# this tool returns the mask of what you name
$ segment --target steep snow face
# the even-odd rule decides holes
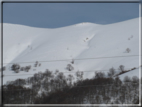
[[[112,67],[118,70],[119,65],[123,65],[127,68],[131,68],[134,67],[139,66],[139,56],[131,57],[126,57],[104,58],[101,57],[105,57],[122,56],[135,55],[139,55],[139,22],[138,18],[130,20],[126,21],[107,25],[101,25],[90,23],[82,23],[65,27],[53,29],[39,28],[30,27],[21,25],[16,25],[4,23],[3,34],[3,55],[4,65],[6,66],[6,70],[3,72],[5,76],[4,77],[4,84],[8,81],[14,80],[20,78],[27,78],[40,71],[44,72],[46,68],[54,72],[57,68],[60,72],[64,72],[67,75],[76,71],[85,71],[84,78],[92,78],[95,72],[87,72],[87,71],[106,70]],[[10,69],[12,63],[18,63],[22,66],[32,65],[30,72],[20,71],[20,73],[16,73]],[[66,68],[67,64],[71,64],[72,59],[74,59],[74,64],[72,64],[74,70],[69,72]],[[41,66],[34,67],[35,61],[41,62]],[[126,48],[130,48],[130,53],[126,52]],[[138,70],[136,70],[134,74],[138,76]],[[85,59],[88,58],[97,58],[100,57],[99,59]],[[130,77],[134,75],[129,74]],[[85,60],[78,60],[83,59]],[[109,72],[105,71],[103,72]]]
[[[127,21],[124,22],[107,25],[101,26],[98,27],[98,30],[95,35],[89,42],[89,48],[83,52],[78,56],[78,58],[82,58],[86,57],[86,56],[91,58],[96,57],[104,57],[119,56],[138,55],[139,53],[139,28],[138,19],[135,19]],[[139,65],[139,57],[137,56],[135,57],[124,57],[106,58],[95,59],[89,60],[77,61],[78,69],[81,70],[107,70],[112,67],[113,67],[116,69],[118,69],[119,65],[124,65],[126,69],[127,68],[136,67]],[[89,78],[93,73],[88,73],[85,75]],[[129,53],[125,51],[128,47],[131,51]],[[137,72],[134,74],[138,76],[138,69]],[[105,72],[107,71],[102,71]]]

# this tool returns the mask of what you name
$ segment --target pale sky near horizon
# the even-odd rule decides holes
[[[107,24],[119,22],[135,18],[139,17],[139,4],[137,3],[4,3],[3,6],[3,19],[4,23],[20,24],[29,26],[47,28],[56,28],[66,26],[83,22],[88,22],[100,24]]]

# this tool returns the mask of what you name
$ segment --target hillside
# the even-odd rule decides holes
[[[65,75],[68,75],[70,73],[74,74],[74,72],[79,71],[84,71],[84,78],[91,78],[95,71],[106,70],[102,72],[107,72],[112,66],[117,70],[120,65],[124,65],[126,70],[128,69],[139,66],[139,56],[130,56],[133,55],[139,55],[139,18],[134,19],[118,23],[111,24],[105,25],[100,25],[86,22],[64,27],[54,29],[44,28],[38,28],[30,27],[22,25],[16,25],[12,24],[4,23],[3,45],[3,58],[6,69],[3,73],[4,73],[4,85],[8,81],[14,80],[20,78],[25,78],[33,76],[33,74],[39,72],[39,71],[44,72],[46,68],[54,72],[58,69],[60,72],[64,72]],[[18,73],[16,73],[10,69],[13,63],[18,63],[22,67],[26,66],[31,65],[29,72],[21,71]],[[75,70],[70,71],[66,70],[67,64],[71,64],[72,59],[74,59],[74,64],[72,64]],[[135,75],[138,76],[139,74],[138,70],[135,70],[135,73],[127,73],[131,77]],[[35,61],[41,62],[41,66],[34,67]],[[126,48],[130,48],[130,52],[126,52]],[[117,57],[119,56],[128,56],[126,57]],[[119,70],[116,71],[119,72]]]

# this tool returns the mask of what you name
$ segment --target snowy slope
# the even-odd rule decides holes
[[[6,71],[4,71],[4,84],[9,80],[14,80],[18,78],[26,78],[31,76],[35,73],[40,71],[44,72],[46,68],[54,72],[57,68],[61,72],[67,72],[66,75],[67,75],[76,71],[85,71],[84,78],[92,78],[95,72],[87,72],[87,71],[106,70],[112,67],[118,70],[119,65],[123,65],[127,68],[131,68],[139,66],[139,56],[131,57],[125,57],[105,58],[95,59],[75,60],[75,63],[71,65],[74,67],[74,71],[68,71],[66,68],[67,64],[70,64],[73,59],[96,58],[101,57],[124,56],[133,55],[139,55],[139,22],[138,18],[118,23],[111,24],[105,25],[100,25],[92,23],[87,22],[60,28],[53,29],[45,28],[37,28],[20,25],[17,25],[4,23],[3,46],[3,54],[4,64],[6,67]],[[18,63],[23,66],[31,65],[32,67],[29,72],[21,71],[17,74],[10,70],[11,65],[13,65],[9,63]],[[38,67],[34,67],[35,61],[39,61],[42,65]],[[137,75],[138,77],[138,71],[137,69],[133,75],[129,72],[129,76]],[[131,51],[128,53],[125,52],[128,47]],[[20,62],[28,62],[26,63],[19,63]],[[108,71],[103,71],[106,72]]]

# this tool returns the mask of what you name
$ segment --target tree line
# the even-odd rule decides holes
[[[131,78],[127,76],[122,80],[117,76],[116,78],[112,77],[114,70],[115,69],[111,68],[107,75],[105,73],[101,72],[95,72],[94,76],[90,79],[83,79],[83,72],[79,71],[74,74],[76,75],[64,75],[64,73],[57,70],[54,73],[46,68],[45,72],[41,72],[34,74],[35,75],[26,79],[18,79],[14,81],[10,81],[6,83],[3,87],[3,100],[5,104],[89,104],[138,104],[139,102],[139,78],[135,76]]]

